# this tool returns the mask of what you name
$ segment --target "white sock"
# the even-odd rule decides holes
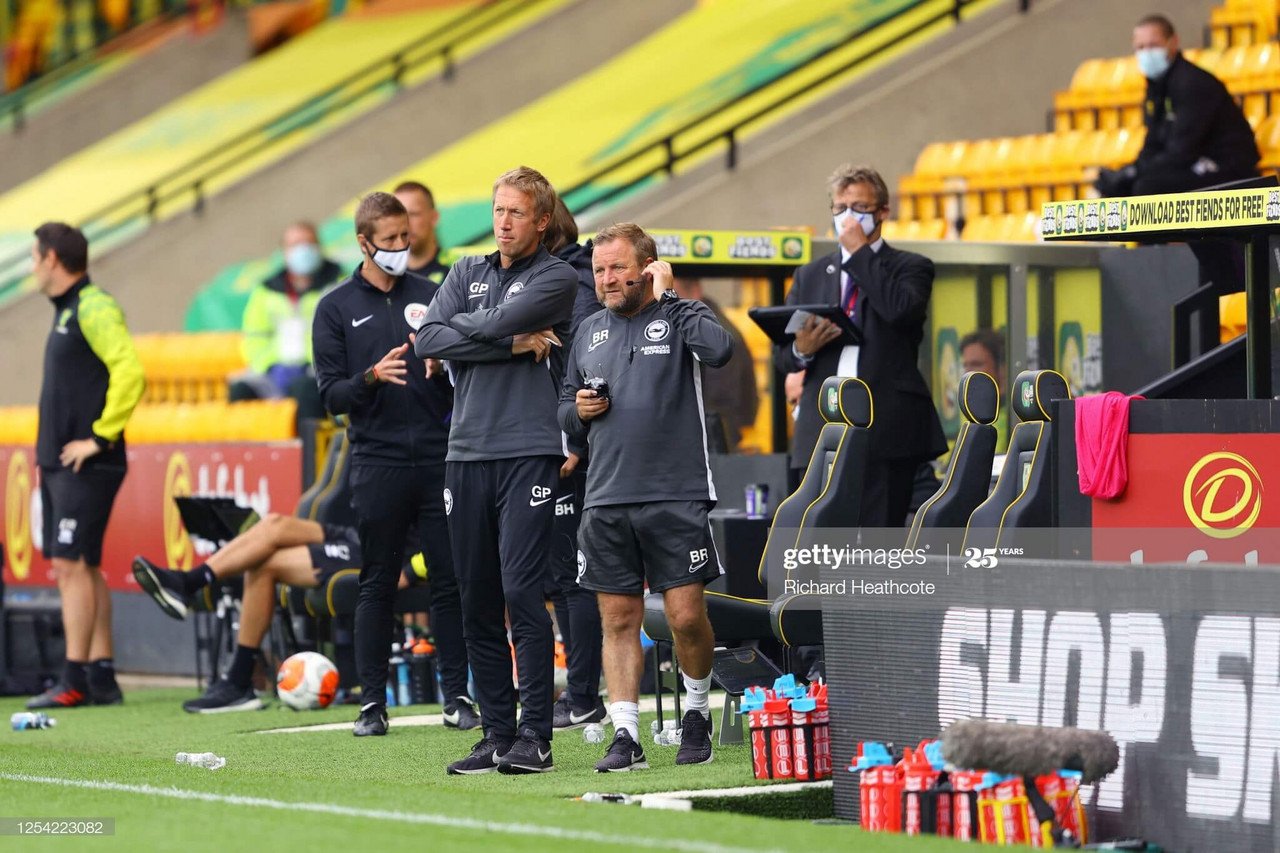
[[[639,743],[639,715],[638,702],[634,701],[610,702],[608,709],[615,731],[627,730],[634,742]]]
[[[684,673],[683,680],[686,690],[686,705],[688,709],[697,711],[709,720],[709,693],[711,686],[711,675],[701,679],[695,679]]]

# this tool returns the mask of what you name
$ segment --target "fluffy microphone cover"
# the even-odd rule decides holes
[[[1101,780],[1115,770],[1119,761],[1119,751],[1115,740],[1106,732],[1068,728],[1047,728],[970,719],[953,722],[942,735],[945,759],[956,767],[988,770],[1003,774],[1036,776],[1053,773],[1061,769],[1080,771],[1083,775],[1082,782],[1088,784]]]

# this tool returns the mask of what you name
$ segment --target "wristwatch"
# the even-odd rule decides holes
[[[372,386],[378,384],[378,378],[374,367],[371,367],[363,373],[364,384],[367,386]]]
[[[679,300],[680,298],[676,290],[674,289],[668,289],[661,292],[660,301],[664,304],[669,304]]]

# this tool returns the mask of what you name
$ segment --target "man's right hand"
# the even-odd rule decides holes
[[[602,415],[608,410],[610,403],[608,399],[599,399],[595,390],[583,388],[578,390],[575,397],[576,409],[579,417],[583,422],[588,422]]]
[[[404,378],[407,372],[407,366],[403,357],[409,347],[407,343],[392,349],[374,366],[373,370],[375,378],[379,382],[401,385],[408,384]]]
[[[536,362],[541,362],[548,354],[553,345],[560,345],[559,340],[552,330],[548,329],[540,331],[513,336],[512,353],[517,356],[526,353],[534,353]]]
[[[841,333],[840,328],[834,323],[824,318],[811,315],[797,332],[794,343],[796,351],[801,355],[807,358],[811,357],[829,343],[837,339]]]

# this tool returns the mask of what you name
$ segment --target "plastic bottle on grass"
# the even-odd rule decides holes
[[[603,743],[605,738],[604,726],[596,722],[586,726],[583,730],[583,738],[586,743],[595,744]]]
[[[584,802],[601,803],[610,803],[628,805],[638,801],[638,798],[631,795],[619,793],[608,793],[588,792],[583,794],[580,799]]]
[[[662,730],[654,734],[654,743],[658,746],[675,746],[681,744],[682,734],[682,730],[678,728],[675,720],[665,720],[663,726]]]
[[[178,752],[175,757],[176,764],[183,765],[189,765],[210,770],[218,770],[226,765],[226,759],[213,753],[194,753]]]
[[[12,729],[18,731],[29,729],[43,729],[50,728],[56,725],[56,719],[48,717],[46,714],[38,712],[17,712],[12,715],[10,720]]]

